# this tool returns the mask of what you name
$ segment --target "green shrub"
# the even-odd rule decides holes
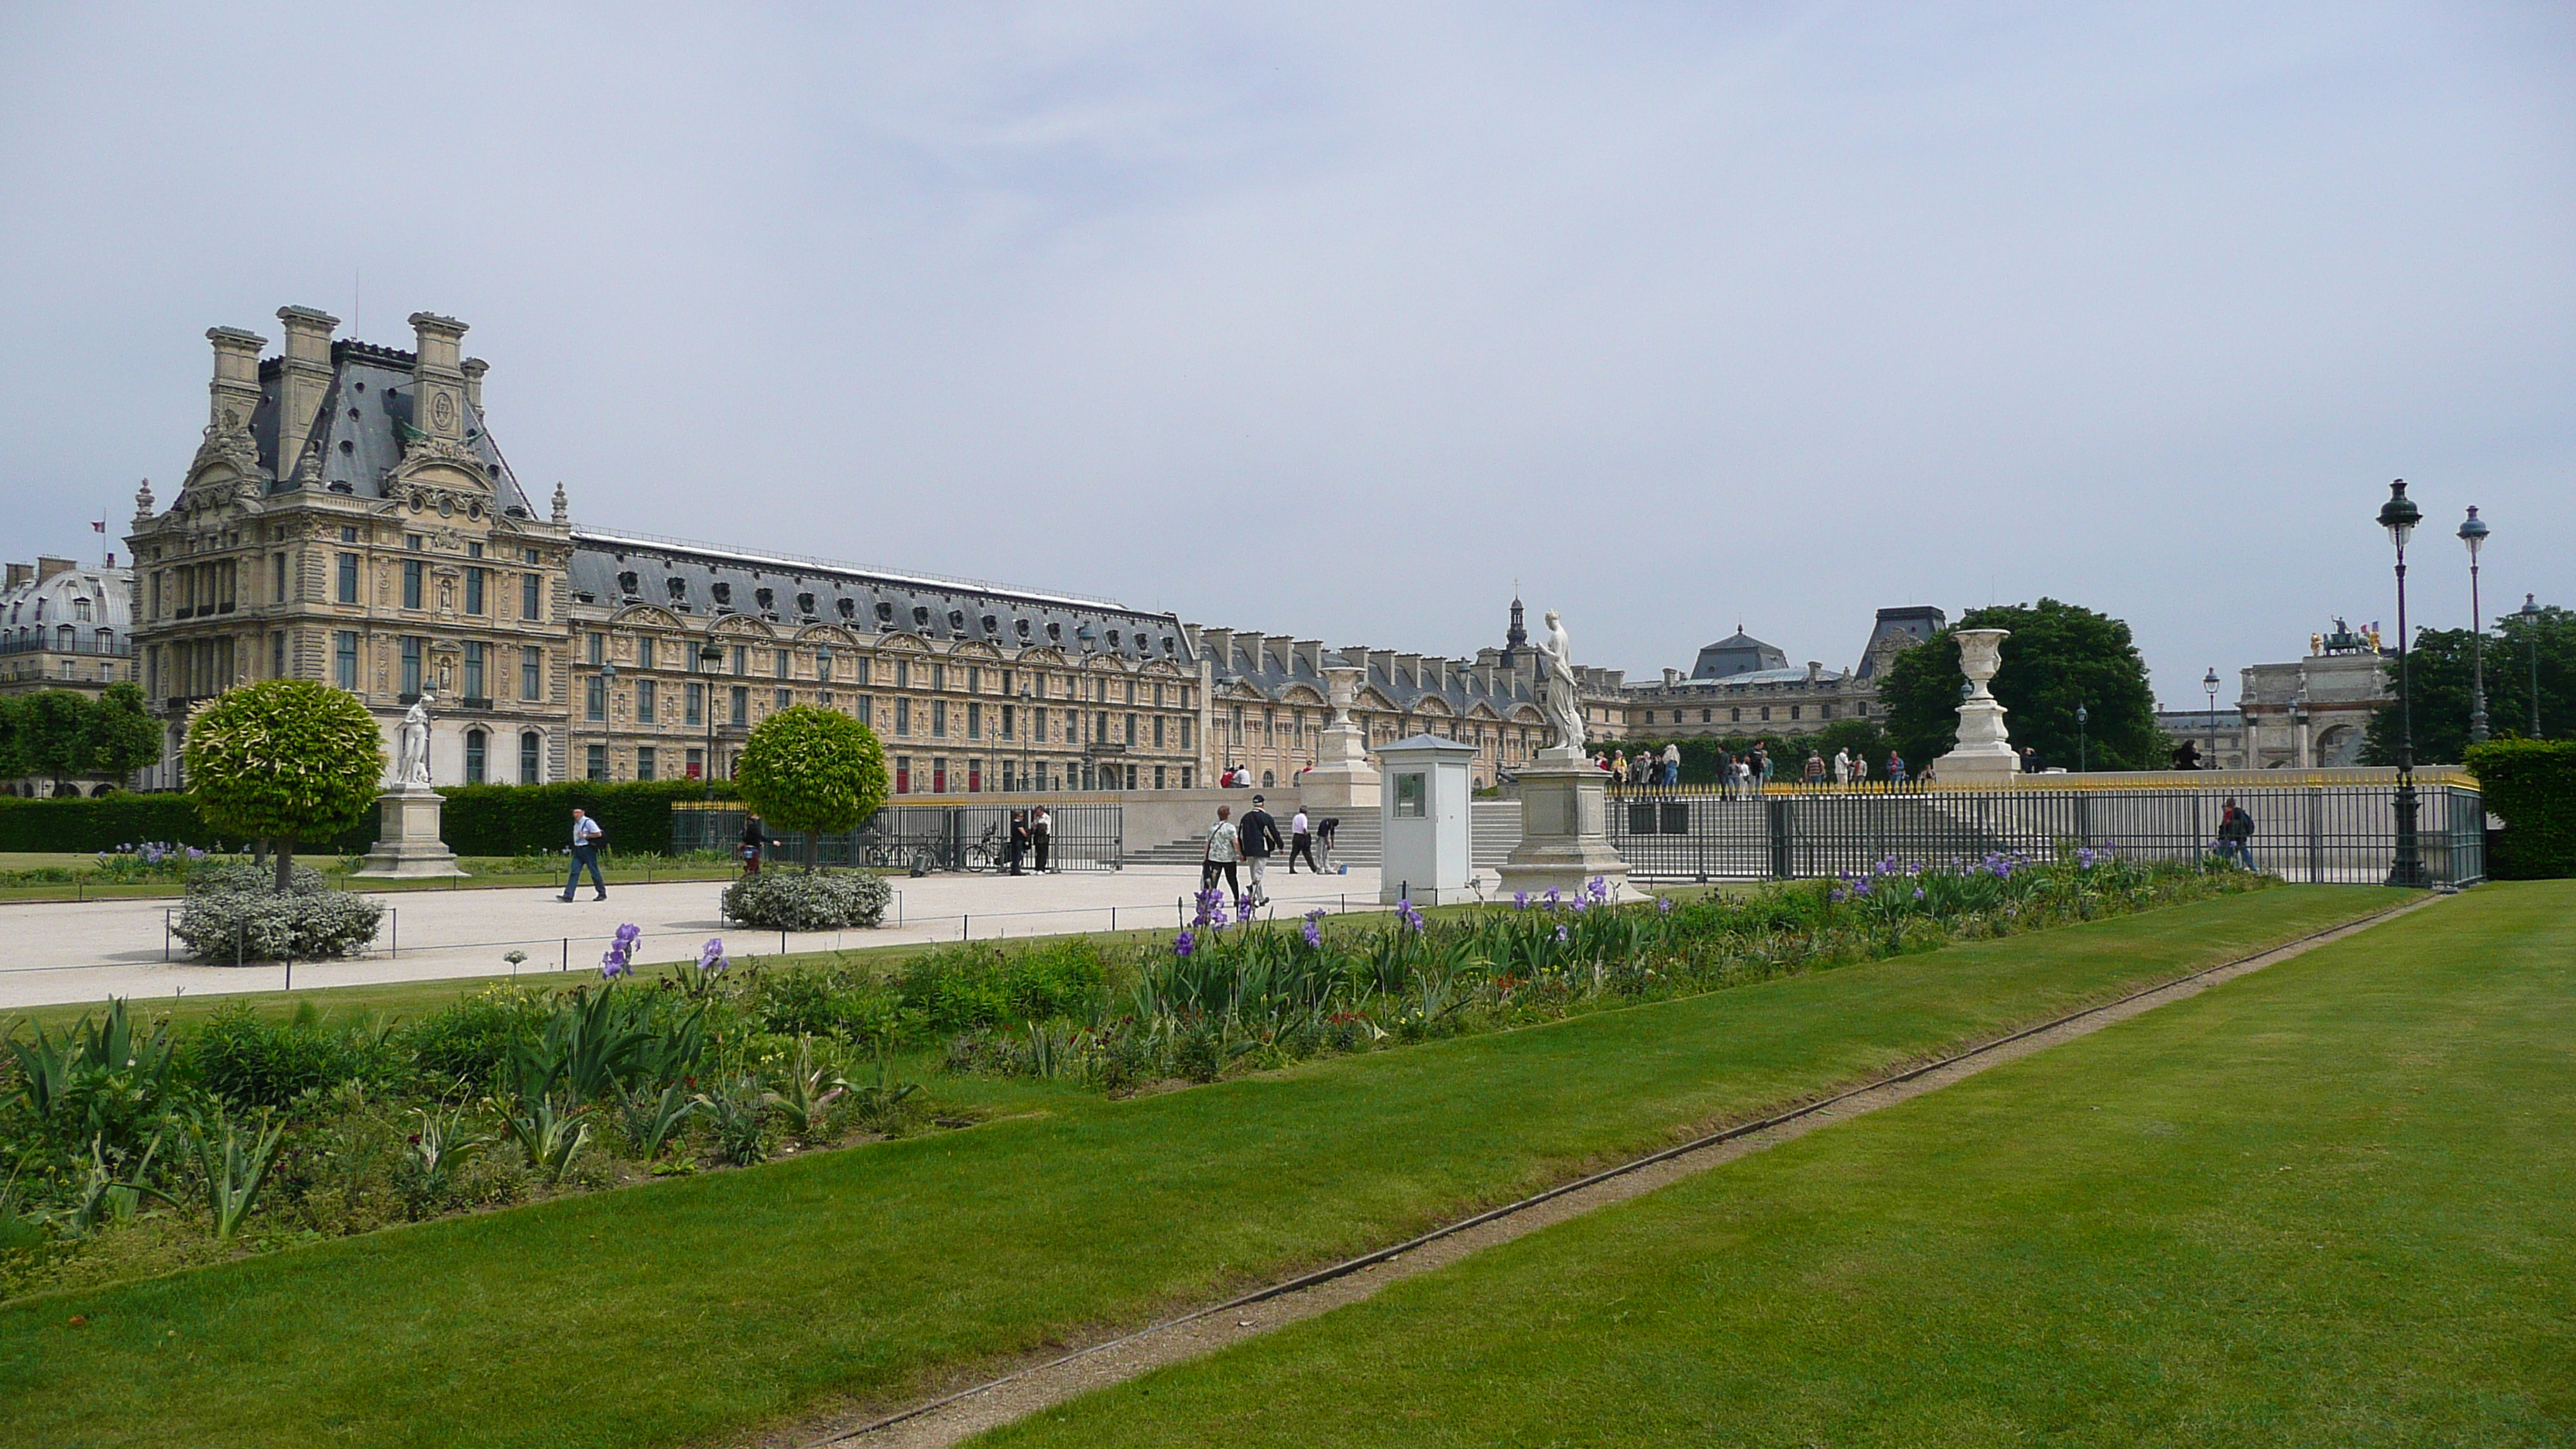
[[[498,985],[440,1007],[400,1033],[399,1040],[410,1051],[415,1069],[442,1082],[460,1082],[480,1093],[498,1088],[515,1043],[535,1040],[554,1008],[550,994],[536,987]]]
[[[2488,863],[2490,877],[2501,879],[2535,879],[2576,877],[2576,743],[2514,739],[2473,745],[2466,753],[2466,766],[2478,779],[2487,809],[2508,822]]]
[[[204,868],[190,876],[186,903],[171,931],[198,959],[217,962],[331,958],[360,952],[373,940],[385,909],[380,902],[327,888],[318,870],[295,866],[290,890],[282,893],[267,888],[271,875],[264,867],[236,864]]]
[[[1096,945],[1081,937],[1008,950],[982,943],[939,949],[914,959],[903,978],[903,999],[936,1030],[949,1031],[1088,1014],[1100,995],[1105,972]]]
[[[325,1022],[309,999],[283,1022],[261,1018],[248,1003],[228,1003],[185,1040],[185,1058],[198,1083],[238,1106],[285,1108],[307,1089],[328,1089],[351,1081],[373,1084],[396,1080],[404,1067],[402,1055],[390,1042],[388,1030],[360,1025],[335,1027]]]
[[[867,873],[772,871],[741,877],[726,888],[722,898],[725,916],[744,925],[767,930],[806,931],[877,926],[891,901],[891,887],[883,877]]]

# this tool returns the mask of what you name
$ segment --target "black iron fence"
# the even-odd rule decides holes
[[[1011,810],[1022,807],[977,805],[887,805],[856,831],[821,834],[816,842],[819,865],[945,871],[1007,869]],[[1050,807],[1049,870],[1116,870],[1123,855],[1123,807],[1115,804],[1071,803]],[[746,814],[742,804],[720,802],[712,805],[681,804],[673,807],[673,850],[734,850],[740,841]],[[804,860],[805,838],[800,832],[771,830],[771,859],[796,862]],[[1034,855],[1022,867],[1035,867]]]
[[[2193,859],[2215,850],[2223,801],[2232,797],[2254,818],[2251,864],[2297,882],[2379,883],[2389,876],[2396,854],[2396,789],[2390,785],[2211,790],[2055,790],[1773,793],[1761,796],[1624,792],[1608,802],[1608,832],[1636,878],[1658,880],[1794,879],[1860,872],[1890,855],[1902,862],[1945,862],[2003,852],[2048,859],[2062,849],[2106,847],[2130,859]],[[2418,849],[2429,884],[2466,885],[2485,878],[2485,809],[2479,792],[2450,784],[2419,787]]]

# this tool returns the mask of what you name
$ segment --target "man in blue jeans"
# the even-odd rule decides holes
[[[598,841],[603,833],[602,828],[577,806],[572,811],[571,867],[566,886],[559,900],[572,902],[584,869],[588,870],[597,893],[593,899],[604,901],[606,897],[604,879],[598,861]]]

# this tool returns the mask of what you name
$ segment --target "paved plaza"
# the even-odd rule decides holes
[[[723,925],[717,910],[722,881],[615,887],[606,901],[560,902],[552,890],[527,888],[410,892],[377,897],[391,907],[376,949],[359,958],[294,964],[295,988],[513,974],[506,952],[525,952],[519,973],[593,972],[618,925],[641,926],[640,966],[695,959],[705,940],[721,937],[734,957],[934,941],[978,940],[1179,924],[1199,876],[1195,867],[1131,867],[1121,871],[1028,876],[938,875],[895,881],[897,900],[884,925],[874,930],[781,934]],[[0,936],[11,948],[0,974],[0,1010],[53,1004],[276,990],[288,983],[283,965],[215,966],[190,963],[164,930],[177,900],[128,900],[103,903],[0,905]],[[1310,911],[1377,910],[1377,870],[1355,867],[1341,875],[1269,873],[1270,915],[1285,919]]]

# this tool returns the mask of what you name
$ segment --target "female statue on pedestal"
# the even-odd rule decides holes
[[[1545,612],[1546,636],[1531,646],[1541,659],[1541,707],[1547,714],[1557,737],[1557,747],[1578,754],[1585,744],[1586,729],[1570,654],[1570,642],[1557,610]]]
[[[432,696],[425,690],[406,713],[399,734],[400,752],[395,782],[399,786],[426,785],[430,784],[428,707]]]

